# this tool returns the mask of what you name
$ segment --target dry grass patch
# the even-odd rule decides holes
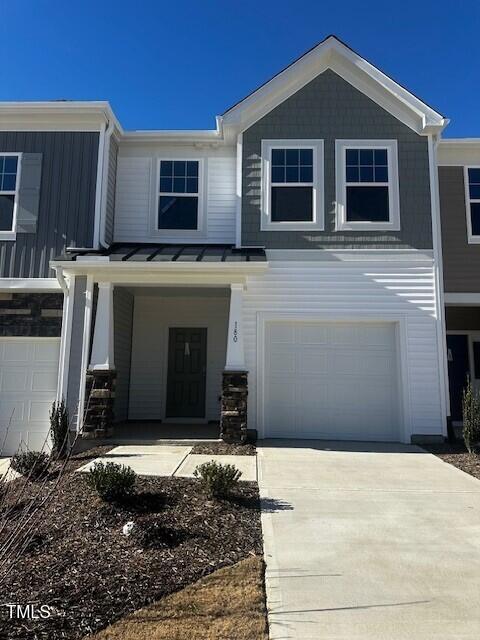
[[[232,566],[221,569],[178,592],[165,597],[152,605],[139,610],[91,637],[91,640],[199,640],[268,640],[264,585],[264,569],[263,560],[257,556],[252,556]]]

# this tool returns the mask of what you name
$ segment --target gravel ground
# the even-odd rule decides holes
[[[0,586],[3,603],[35,603],[52,607],[49,619],[9,621],[7,607],[0,607],[0,637],[12,640],[80,639],[105,627],[126,615],[190,584],[221,567],[231,565],[252,554],[262,554],[262,543],[257,484],[243,482],[229,500],[209,501],[195,479],[141,477],[137,479],[134,496],[120,504],[105,504],[87,485],[83,476],[71,472],[89,459],[105,452],[105,448],[97,448],[78,455],[70,462],[68,472],[59,480],[55,472],[43,483],[27,483],[22,479],[14,481],[0,512],[0,554],[5,553],[0,568]],[[55,491],[35,516],[33,529],[27,545],[19,544],[7,551],[7,544],[27,510],[45,499],[56,485]],[[137,524],[129,538],[122,534],[123,525],[132,519]]]

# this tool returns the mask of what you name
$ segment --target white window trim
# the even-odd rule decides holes
[[[22,152],[0,152],[0,156],[15,156],[18,158],[17,165],[17,170],[15,190],[13,191],[4,191],[0,190],[1,195],[15,195],[14,202],[12,224],[12,229],[0,231],[0,241],[12,241],[16,240],[17,230],[16,232],[17,224],[17,220],[18,200],[21,176],[21,168]]]
[[[336,182],[336,231],[352,230],[371,231],[389,230],[396,231],[400,230],[399,180],[398,169],[398,146],[396,140],[336,140],[335,147]],[[389,212],[389,222],[346,221],[346,150],[351,148],[356,149],[387,149],[388,166]],[[359,183],[359,185],[369,186],[383,184],[387,183]]]
[[[261,149],[261,168],[262,172],[261,187],[261,231],[276,230],[286,231],[309,230],[324,230],[324,141],[319,139],[304,139],[294,140],[290,139],[280,140],[262,140]],[[271,222],[271,151],[276,148],[287,149],[291,148],[300,149],[313,149],[313,220],[308,222],[302,221],[293,221]],[[286,186],[305,186],[304,183],[290,183]]]
[[[480,244],[480,235],[473,235],[472,231],[471,212],[471,203],[480,203],[480,199],[470,199],[469,186],[468,169],[480,169],[480,165],[465,165],[464,168],[464,182],[465,194],[466,212],[467,234],[467,239],[469,244]]]
[[[151,218],[151,233],[155,236],[160,237],[167,241],[181,239],[187,240],[193,238],[205,237],[205,212],[206,208],[205,195],[207,192],[205,162],[205,158],[193,157],[162,157],[157,158],[154,164],[156,174],[154,179],[155,187],[155,206]],[[198,194],[177,194],[183,196],[198,196],[197,223],[197,229],[158,229],[158,210],[160,194],[160,165],[161,161],[180,161],[185,162],[194,161],[198,163]]]

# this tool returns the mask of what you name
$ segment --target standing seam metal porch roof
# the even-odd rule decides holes
[[[106,257],[111,262],[200,262],[206,263],[259,262],[266,262],[265,250],[261,247],[236,248],[230,244],[151,244],[115,243],[108,248],[99,250],[78,248],[68,248],[65,254],[57,257],[54,261],[75,261],[79,258],[87,258]]]

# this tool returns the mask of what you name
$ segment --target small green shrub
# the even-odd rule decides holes
[[[469,379],[467,385],[463,392],[463,436],[466,448],[471,453],[475,453],[480,445],[480,393],[473,388]]]
[[[217,463],[213,460],[197,466],[194,472],[194,476],[200,478],[203,486],[206,492],[209,497],[226,497],[238,483],[241,476],[241,471],[237,469],[234,465]]]
[[[97,491],[100,497],[106,501],[119,501],[131,494],[135,484],[136,476],[135,472],[129,467],[111,462],[104,463],[103,462],[94,463],[93,467],[89,472],[86,479],[90,487]]]
[[[21,452],[14,455],[11,460],[11,468],[18,473],[33,480],[37,480],[41,477],[46,475],[50,462],[49,456],[45,452],[29,451]]]
[[[68,452],[69,446],[69,416],[67,408],[63,399],[59,403],[53,402],[50,412],[50,432],[52,440],[52,453],[59,458],[64,458]]]

